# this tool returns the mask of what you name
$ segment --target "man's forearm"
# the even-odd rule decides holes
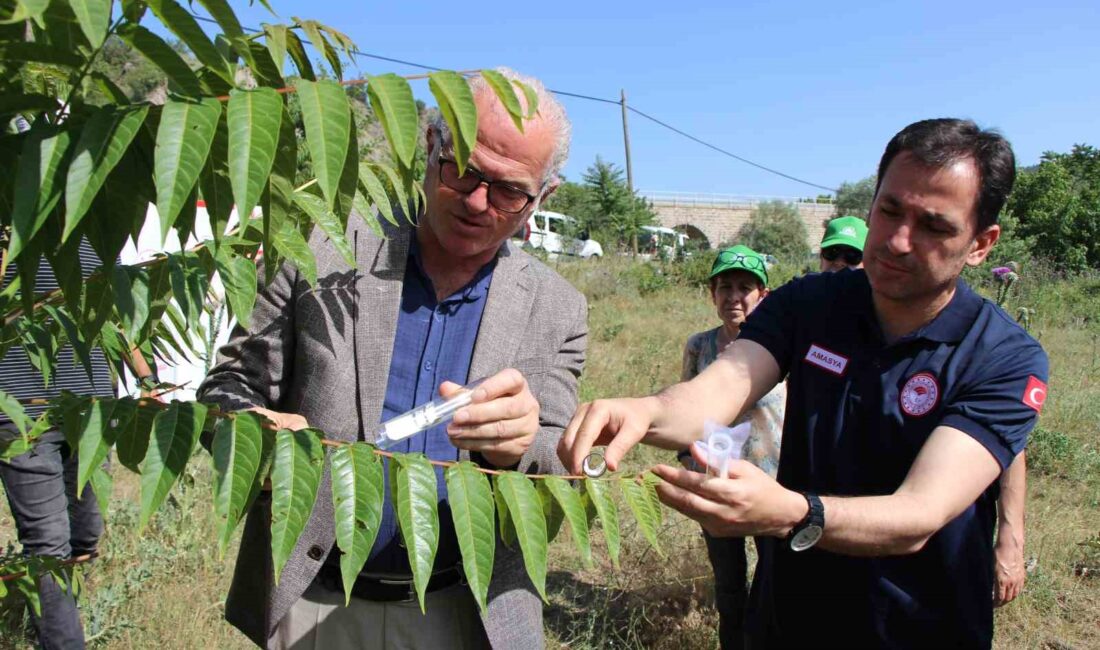
[[[649,409],[653,417],[645,443],[669,449],[682,449],[700,438],[705,421],[710,420],[725,425],[735,420],[745,407],[761,397],[779,381],[779,371],[775,360],[765,348],[753,342],[738,341],[694,379],[671,386],[645,401],[645,407]]]
[[[823,549],[848,555],[863,556],[900,555],[919,551],[925,543],[943,524],[938,517],[931,515],[934,511],[916,495],[901,494],[883,496],[846,498],[842,497],[821,497],[826,519],[825,533],[818,545]]]
[[[1003,474],[1000,480],[1000,497],[998,501],[998,544],[1010,544],[1022,547],[1024,543],[1026,488],[1026,461],[1025,452],[1021,452]]]

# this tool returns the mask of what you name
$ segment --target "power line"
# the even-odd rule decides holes
[[[628,105],[628,110],[644,118],[673,131],[680,135],[718,152],[744,163],[799,183],[836,193],[837,189],[807,181],[749,160],[698,138]]]
[[[686,138],[738,161],[798,183],[835,193],[837,189],[808,181],[766,166],[743,157],[703,140],[633,107],[628,105],[627,109],[643,118],[670,130]],[[443,68],[365,52],[357,49],[350,52],[355,56],[394,63],[431,71],[441,71]],[[552,94],[619,106],[622,102],[609,99],[559,90],[548,89]],[[194,19],[213,24],[217,24],[216,20],[192,13]],[[259,33],[263,30],[243,26],[244,32]],[[303,44],[314,45],[306,39],[302,39]]]

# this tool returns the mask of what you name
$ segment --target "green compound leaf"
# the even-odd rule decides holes
[[[516,539],[516,533],[506,501],[504,498],[500,482],[500,477],[498,475],[493,477],[494,499],[497,508],[499,527],[499,532],[501,539],[506,546],[510,548],[514,546]]]
[[[293,202],[309,216],[310,220],[322,230],[345,261],[351,268],[355,268],[355,255],[345,235],[345,230],[337,216],[330,209],[321,198],[308,192],[296,191],[293,195]]]
[[[277,432],[271,477],[272,481],[272,519],[271,526],[274,573],[276,584],[287,561],[312,512],[323,470],[324,454],[319,431],[312,429],[293,431],[284,429]]]
[[[626,502],[637,522],[645,538],[661,557],[665,557],[658,540],[658,530],[660,526],[661,517],[660,504],[655,489],[652,484],[635,477],[624,477],[619,480],[620,488]]]
[[[343,67],[338,54],[335,49],[322,33],[323,26],[315,20],[303,20],[296,16],[292,16],[293,22],[302,28],[316,51],[322,53],[331,67],[337,79],[342,79],[342,73]]]
[[[418,114],[414,97],[411,88],[406,80],[392,73],[370,77],[367,89],[372,110],[382,123],[385,134],[396,159],[404,169],[412,169],[419,129]]]
[[[308,55],[301,40],[294,31],[287,31],[287,46],[288,52],[298,71],[301,78],[312,81],[317,80]]]
[[[10,243],[7,262],[14,260],[28,243],[33,239],[61,198],[68,155],[71,149],[72,139],[69,131],[59,130],[46,124],[45,119],[36,122],[24,143],[15,182],[15,192]]]
[[[85,125],[77,142],[66,176],[65,199],[66,211],[62,241],[67,240],[85,215],[109,174],[119,162],[143,123],[149,109],[147,105],[136,108],[119,110],[104,108],[95,112]]]
[[[111,271],[111,279],[114,292],[115,305],[123,326],[125,337],[130,341],[138,341],[140,333],[147,322],[150,310],[149,274],[147,269],[134,266],[124,266],[114,265]]]
[[[435,471],[426,457],[421,454],[395,454],[390,462],[390,476],[393,502],[403,540],[406,547],[421,610],[425,611],[424,598],[433,567],[439,539],[439,525],[436,477]]]
[[[199,256],[194,253],[186,252],[168,255],[169,276],[173,295],[189,327],[197,327],[201,325],[201,318],[204,312],[204,306],[208,285],[206,273]]]
[[[272,242],[278,253],[291,262],[311,285],[316,285],[317,274],[315,257],[307,242],[298,231],[290,223],[282,222],[271,232]],[[266,248],[264,257],[269,257]]]
[[[584,483],[586,493],[594,507],[600,521],[612,563],[617,571],[619,567],[619,554],[621,541],[617,508],[612,495],[610,482],[606,480],[586,479]]]
[[[229,168],[229,178],[239,215],[244,218],[251,214],[262,193],[273,166],[283,109],[283,100],[274,88],[260,88],[250,91],[233,91],[230,95],[227,112]]]
[[[452,71],[441,71],[429,74],[429,88],[437,100],[441,112],[452,134],[452,143],[460,175],[464,174],[466,164],[476,145],[477,137],[477,109],[467,79]]]
[[[116,456],[121,464],[136,473],[141,473],[140,466],[147,453],[154,420],[161,409],[151,406],[139,406],[135,403],[135,412],[125,425],[121,425],[116,438]],[[116,413],[123,408],[124,398],[116,407]]]
[[[588,522],[589,522],[581,495],[571,487],[567,480],[558,477],[548,477],[540,481],[540,487],[544,486],[556,500],[569,524],[574,542],[580,552],[585,565],[591,565],[592,559]]]
[[[156,204],[161,223],[161,242],[163,243],[178,214],[191,195],[206,162],[221,115],[221,102],[209,97],[200,101],[170,100],[164,106],[157,133],[154,169],[157,192]]]
[[[104,43],[111,17],[112,0],[70,0],[69,4],[81,28],[91,45],[97,48]]]
[[[524,115],[522,107],[513,85],[504,75],[497,71],[484,68],[480,73],[510,115],[516,127],[520,132],[524,132],[523,119]]]
[[[16,398],[1,390],[0,391],[0,410],[16,427],[19,431],[21,436],[26,437],[28,430],[32,423],[31,419],[27,416],[23,407]]]
[[[110,473],[102,466],[97,466],[93,472],[90,481],[92,489],[101,513],[106,518],[109,511],[109,504],[113,491],[113,479]]]
[[[243,328],[248,329],[257,294],[257,270],[255,262],[243,256],[230,254],[228,247],[224,246],[219,248],[214,258],[216,268],[225,289],[226,297],[232,313]]]
[[[556,538],[560,531],[561,526],[564,520],[564,512],[553,496],[545,482],[540,480],[536,482],[536,489],[539,495],[542,506],[545,516],[548,542],[553,542]]]
[[[224,35],[235,51],[242,56],[250,67],[255,67],[248,45],[248,41],[236,16],[226,0],[198,0],[199,4],[216,20]]]
[[[468,461],[449,466],[445,473],[448,499],[463,560],[463,568],[471,591],[483,615],[487,612],[487,595],[493,567],[496,540],[494,516],[494,494],[487,475],[477,469],[476,465]]]
[[[295,85],[300,102],[303,122],[305,126],[306,138],[318,183],[326,199],[330,210],[334,208],[341,176],[347,156],[351,126],[351,118],[347,95],[342,86],[331,80],[316,81],[300,80]]]
[[[533,483],[524,474],[517,472],[506,472],[498,477],[498,485],[509,510],[523,556],[528,574],[544,602],[548,602],[545,589],[547,566],[547,536],[545,516],[542,507],[542,502]]]
[[[241,412],[231,419],[221,419],[216,423],[211,449],[215,473],[214,490],[214,506],[218,521],[219,557],[222,557],[235,529],[250,506],[264,448],[261,420],[255,413]]]
[[[77,494],[82,494],[95,469],[105,461],[114,442],[117,430],[109,425],[117,402],[112,399],[94,399],[90,407],[85,413],[80,426],[80,437],[78,445],[78,456]]]
[[[539,105],[538,102],[538,96],[534,89],[530,86],[517,80],[512,83],[520,89],[524,95],[528,107],[524,117],[527,119],[533,118],[538,112]]]
[[[120,38],[158,67],[177,88],[182,94],[192,97],[199,97],[202,93],[202,88],[198,78],[186,61],[170,46],[161,38],[146,28],[136,24],[131,23],[123,26],[118,32]]]
[[[284,71],[287,54],[287,26],[276,24],[261,23],[265,37],[265,44],[277,69],[280,76],[282,76]]]
[[[333,500],[335,519],[336,541],[342,552],[340,559],[341,576],[345,591],[345,605],[350,604],[351,590],[356,578],[369,556],[380,526],[384,496],[383,464],[374,451],[374,446],[361,442],[336,448],[330,455]]]
[[[153,435],[142,467],[141,494],[141,505],[139,529],[143,529],[155,511],[159,508],[184,469],[198,441],[208,408],[201,403],[173,401],[166,409],[156,415],[153,424]]]
[[[395,226],[399,225],[393,213],[393,205],[384,185],[370,165],[366,163],[359,163],[359,171],[360,191],[388,222]],[[361,215],[365,220],[371,221],[373,216],[365,213]]]
[[[193,16],[185,9],[173,0],[148,0],[148,5],[163,24],[185,44],[198,61],[227,82],[234,83],[234,77],[228,61],[221,55]]]

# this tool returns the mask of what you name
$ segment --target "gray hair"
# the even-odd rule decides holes
[[[549,167],[542,183],[547,185],[558,178],[568,158],[571,138],[571,125],[563,107],[537,78],[523,75],[507,67],[499,67],[494,69],[510,81],[517,81],[531,88],[538,98],[538,116],[552,130],[555,140],[555,148]],[[442,113],[437,112],[432,117],[431,126],[440,136],[439,142],[450,144],[451,134]],[[475,97],[484,92],[492,92],[491,88],[482,76],[478,75],[469,79],[469,85],[472,93]],[[526,98],[522,92],[517,92],[522,105],[526,105]]]

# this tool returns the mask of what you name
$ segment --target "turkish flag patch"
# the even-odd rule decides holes
[[[1022,403],[1040,413],[1047,396],[1047,385],[1035,376],[1030,376],[1022,399]]]

